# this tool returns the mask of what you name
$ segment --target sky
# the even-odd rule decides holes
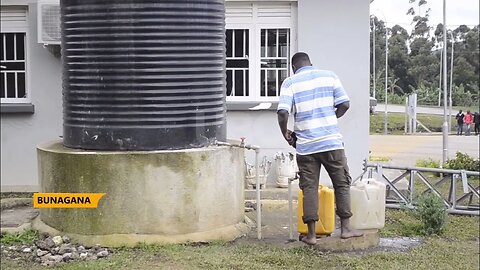
[[[418,13],[419,9],[417,0],[415,4],[409,4],[409,0],[374,0],[374,2],[370,4],[370,13],[378,17],[379,20],[387,21],[387,26],[392,28],[396,23],[400,25],[410,32],[412,27],[411,22],[413,18],[411,15],[406,15],[409,8],[413,6],[415,7],[415,12]],[[471,27],[479,24],[479,15],[480,11],[479,6],[479,0],[446,0],[446,24],[449,29],[454,29],[463,24],[467,25]],[[429,19],[429,24],[434,27],[439,23],[443,23],[443,0],[427,0],[427,4],[422,6],[421,14],[424,15],[424,12],[429,8],[431,8]]]

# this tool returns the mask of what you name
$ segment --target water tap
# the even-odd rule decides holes
[[[241,139],[241,141],[240,146],[243,147],[245,146],[245,139],[247,138],[244,137],[239,138]]]

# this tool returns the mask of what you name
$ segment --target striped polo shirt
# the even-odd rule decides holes
[[[319,70],[312,66],[307,66],[299,69],[295,74],[284,80],[282,84],[278,107],[277,111],[284,110],[291,114],[293,110],[295,121],[294,130],[297,135],[297,143],[296,150],[298,155],[304,155],[340,149],[344,148],[341,134],[339,133],[335,111],[335,106],[350,100],[338,78],[332,71]]]

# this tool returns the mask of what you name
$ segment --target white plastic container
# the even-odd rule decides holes
[[[295,178],[298,168],[296,163],[296,159],[294,154],[290,152],[286,154],[282,152],[277,152],[274,156],[274,158],[277,170],[277,176],[276,183],[277,187],[284,188],[288,188],[288,178]]]
[[[386,184],[372,178],[359,180],[352,185],[350,190],[351,200],[351,210],[353,215],[349,221],[353,229],[379,229],[384,227],[385,221],[385,204]]]

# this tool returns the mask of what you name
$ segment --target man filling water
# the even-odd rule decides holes
[[[321,166],[324,166],[332,181],[334,189],[337,208],[336,212],[341,221],[341,239],[362,236],[362,233],[350,227],[350,218],[352,214],[350,208],[350,187],[351,179],[344,150],[344,145],[337,124],[337,118],[342,117],[349,108],[349,99],[338,77],[332,71],[320,70],[312,66],[309,56],[305,53],[299,52],[292,57],[292,68],[295,74],[284,80],[282,84],[277,112],[279,125],[283,136],[288,143],[296,148],[300,179],[300,186],[304,195],[303,214],[302,220],[308,227],[308,235],[301,240],[310,245],[316,244],[315,223],[319,221],[318,212],[318,195],[319,179]],[[288,115],[294,111],[295,126],[294,133],[287,129]]]

